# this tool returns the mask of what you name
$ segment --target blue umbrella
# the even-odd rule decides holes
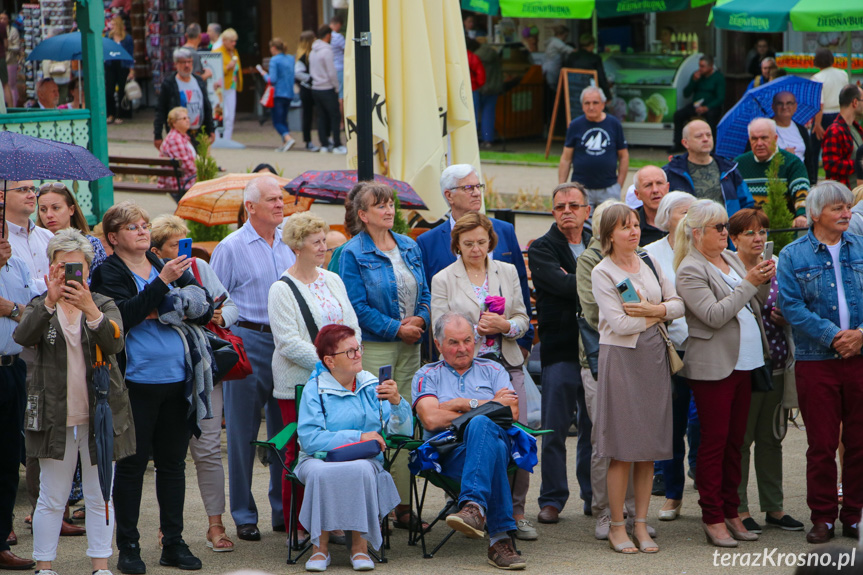
[[[62,34],[45,39],[36,46],[27,57],[27,61],[55,60],[60,61],[82,59],[82,44],[80,32]],[[120,60],[133,63],[134,59],[120,44],[108,38],[102,37],[104,61]]]
[[[748,125],[753,119],[763,117],[772,118],[774,114],[772,107],[772,102],[775,95],[781,92],[789,92],[795,95],[798,106],[793,118],[796,123],[805,124],[815,117],[820,109],[822,84],[794,76],[784,76],[746,92],[739,102],[724,115],[717,128],[717,140],[716,153],[721,156],[733,158],[744,152],[748,141]]]
[[[0,132],[0,156],[3,160],[0,164],[0,178],[15,181],[35,179],[46,180],[78,180],[91,181],[114,175],[111,171],[86,149],[80,146],[8,132]]]

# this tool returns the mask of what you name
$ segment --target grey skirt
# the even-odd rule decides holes
[[[401,499],[391,476],[376,459],[366,459],[335,463],[306,456],[295,468],[295,474],[306,487],[299,517],[300,523],[306,527],[314,544],[318,545],[321,532],[337,530],[356,531],[375,549],[379,549],[382,543],[380,521],[400,503]]]
[[[601,344],[599,353],[596,416],[593,426],[593,436],[596,440],[597,456],[630,462],[667,460],[673,458],[672,439],[672,387],[666,345],[658,326],[652,326],[639,336],[636,347],[632,349],[618,346]]]

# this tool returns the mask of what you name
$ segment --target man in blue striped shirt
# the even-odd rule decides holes
[[[267,311],[269,288],[295,261],[296,257],[289,247],[282,242],[280,226],[283,220],[283,193],[276,180],[269,176],[262,176],[249,182],[244,191],[244,205],[249,218],[246,224],[223,240],[213,251],[211,266],[239,308],[239,320],[231,330],[242,338],[253,369],[252,375],[224,386],[224,405],[228,446],[229,488],[231,513],[240,539],[254,541],[260,540],[257,508],[251,490],[254,448],[250,443],[258,438],[261,409],[266,408],[267,437],[272,437],[283,428],[283,420],[277,401],[273,396],[272,359],[275,349]],[[271,521],[274,531],[284,531],[282,496],[282,468],[278,461],[270,464],[270,482],[268,494],[272,513]]]

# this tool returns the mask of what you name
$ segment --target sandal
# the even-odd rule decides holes
[[[631,536],[632,540],[641,552],[649,554],[656,553],[659,551],[658,545],[652,540],[649,535],[646,539],[640,540],[638,538],[635,534],[634,527]],[[634,523],[644,523],[646,528],[647,521],[646,518],[635,518]]]
[[[611,530],[607,540],[610,548],[617,553],[626,554],[637,554],[638,551],[633,541],[627,540],[617,544],[613,544],[611,536]],[[617,522],[611,521],[609,526],[616,527],[624,527],[624,535],[626,522],[625,521]],[[632,549],[631,551],[627,551],[627,549]]]
[[[206,537],[207,541],[206,546],[216,552],[230,552],[234,550],[234,543],[226,534],[224,525],[220,522],[215,524],[210,524],[208,528]],[[221,528],[221,532],[216,534],[211,538],[210,532],[213,527]],[[225,546],[220,544],[225,543]]]
[[[409,530],[416,532],[422,531],[427,533],[429,530],[429,524],[420,520],[416,513],[408,509],[400,512],[396,511],[395,514],[395,519],[393,523],[394,528]]]

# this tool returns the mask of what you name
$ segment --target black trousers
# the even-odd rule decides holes
[[[140,537],[138,527],[144,475],[152,452],[156,475],[156,492],[160,513],[160,522],[164,545],[174,544],[182,539],[185,492],[185,459],[191,434],[186,417],[188,406],[184,396],[185,387],[183,382],[165,384],[144,384],[127,381],[136,434],[136,454],[116,462],[113,494],[115,510],[116,538],[118,549],[138,542]]]
[[[337,147],[341,146],[340,139],[340,133],[339,129],[340,117],[337,91],[333,90],[314,90],[313,88],[312,93],[315,105],[318,109],[318,133],[321,146],[324,147],[330,146]],[[332,132],[332,139],[329,138]]]
[[[300,88],[300,96],[302,107],[302,121],[303,141],[307,144],[311,143],[311,136],[314,114],[314,99],[311,88],[301,87]]]
[[[10,366],[0,368],[0,435],[3,439],[0,443],[0,551],[10,550],[6,540],[12,530],[12,519],[19,481],[19,470],[22,459],[24,441],[23,434],[24,415],[26,404],[26,363],[19,358]]]
[[[722,115],[722,109],[711,108],[702,116],[697,113],[693,104],[688,104],[674,113],[674,138],[673,145],[675,149],[683,149],[681,141],[683,129],[688,122],[694,119],[699,118],[707,122],[712,129],[715,141],[718,122]]]
[[[129,70],[123,67],[120,61],[111,61],[105,63],[105,74],[106,94],[107,116],[116,118],[118,114],[118,102],[122,100],[124,96],[124,90]]]

